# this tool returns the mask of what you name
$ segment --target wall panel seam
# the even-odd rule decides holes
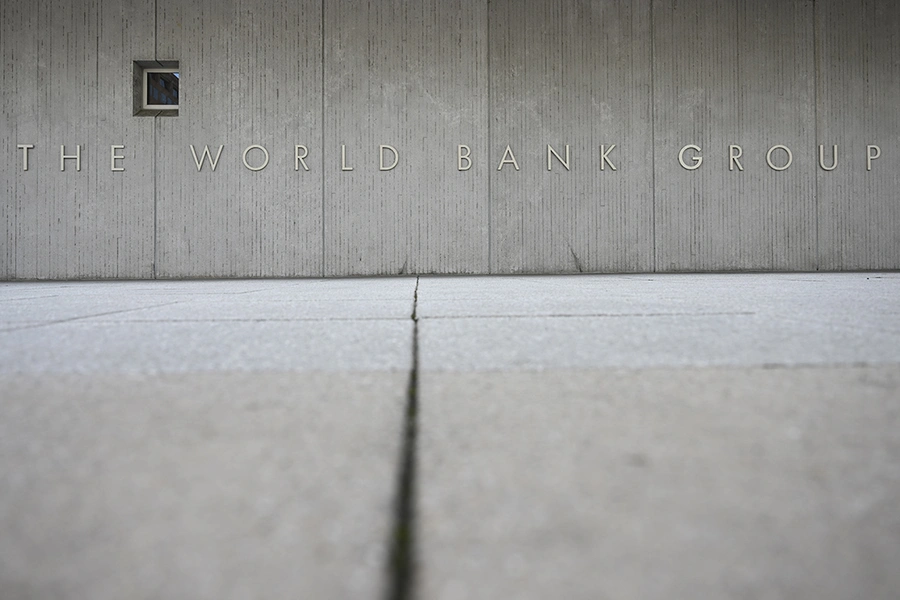
[[[487,148],[486,155],[490,158],[492,150],[492,97],[491,93],[492,83],[491,60],[491,0],[486,0],[486,59],[487,81]],[[488,238],[487,242],[488,266],[488,274],[493,273],[492,249],[492,232],[493,228],[492,219],[493,202],[492,195],[492,183],[493,171],[490,165],[490,159],[488,159],[487,176],[487,216]]]
[[[159,116],[153,116],[153,160],[152,164],[153,180],[153,249],[152,268],[151,275],[153,279],[158,279],[158,274],[159,239],[158,232],[158,179],[159,175],[158,164],[158,134]],[[158,0],[154,0],[154,60],[158,62]]]
[[[321,148],[320,152],[321,158],[321,175],[322,187],[321,210],[321,271],[323,279],[327,274],[326,263],[326,179],[325,175],[326,111],[326,79],[325,81],[326,57],[325,52],[326,46],[325,35],[326,37],[325,18],[325,0],[321,1],[321,26],[320,30],[321,44],[320,58],[321,66],[321,111],[320,132]]]
[[[818,21],[817,2],[812,2],[813,34],[813,55],[814,67],[813,71],[814,85],[813,95],[814,99],[814,148],[818,148],[820,137],[820,127],[818,114],[820,98],[819,85],[819,72],[820,66]],[[819,174],[818,169],[814,167],[814,202],[816,253],[815,252],[816,272],[821,269],[822,260],[820,247],[819,230]]]
[[[656,127],[655,76],[655,41],[654,8],[653,0],[649,1],[650,12],[650,94],[651,148],[651,221],[652,243],[652,272],[658,272],[657,257],[656,207],[657,198],[656,193],[656,157],[657,153],[655,131]]]
[[[152,279],[158,279],[158,273],[158,187],[157,183],[158,175],[158,163],[157,159],[158,151],[158,137],[157,133],[158,127],[158,117],[153,117],[153,160],[152,164],[153,178],[153,248],[152,271]]]

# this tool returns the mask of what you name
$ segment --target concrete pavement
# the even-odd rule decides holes
[[[385,586],[388,541],[393,532],[396,467],[400,459],[411,354],[414,279],[401,280],[145,282],[4,284],[0,289],[0,377],[4,398],[0,408],[0,598],[347,598],[370,597]]]
[[[178,598],[375,597],[410,592],[418,598],[895,598],[900,581],[900,382],[900,273],[670,275],[122,282],[0,283],[0,589],[13,598]],[[408,555],[414,578],[388,559],[406,527],[415,533]],[[397,500],[406,493],[412,510],[398,510]]]

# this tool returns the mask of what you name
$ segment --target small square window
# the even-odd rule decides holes
[[[178,61],[155,61],[134,61],[134,108],[133,115],[138,116],[177,116],[179,108],[180,88],[180,74]]]
[[[146,68],[144,72],[143,85],[143,110],[178,110],[178,93],[180,77],[178,69]]]

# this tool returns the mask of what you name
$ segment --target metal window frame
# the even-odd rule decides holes
[[[142,91],[141,95],[142,103],[142,110],[167,111],[177,111],[179,108],[179,104],[153,104],[148,103],[148,81],[150,73],[179,73],[179,68],[168,68],[144,67],[142,73]],[[179,102],[180,104],[180,84],[179,86]]]

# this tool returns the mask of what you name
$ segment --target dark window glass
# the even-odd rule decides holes
[[[177,73],[155,72],[147,73],[148,100],[148,104],[178,105],[178,90],[179,78]]]

